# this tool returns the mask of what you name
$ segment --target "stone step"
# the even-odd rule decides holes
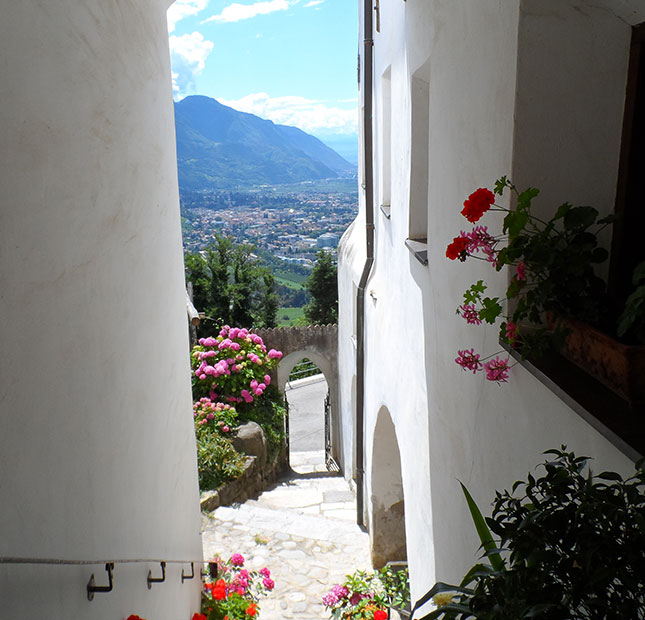
[[[356,523],[349,521],[305,514],[295,511],[291,508],[276,509],[259,506],[257,501],[248,501],[244,504],[234,507],[220,507],[214,514],[215,519],[219,521],[233,523],[252,527],[254,531],[263,532],[280,532],[287,535],[341,544],[352,544],[362,532]]]

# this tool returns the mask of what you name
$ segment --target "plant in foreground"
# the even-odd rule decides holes
[[[206,581],[202,595],[202,612],[205,616],[205,620],[247,620],[259,615],[259,599],[273,589],[275,585],[268,568],[263,568],[259,571],[249,571],[244,567],[245,561],[241,554],[235,553],[227,562],[216,556],[214,563],[217,567],[217,574]]]
[[[516,620],[524,617],[542,620],[644,620],[645,611],[645,461],[637,462],[635,475],[625,480],[617,473],[609,471],[594,475],[585,471],[589,458],[577,456],[563,448],[546,451],[555,458],[543,462],[544,474],[537,478],[529,474],[526,481],[515,481],[511,492],[496,493],[491,518],[484,518],[467,490],[462,486],[487,561],[474,565],[458,587],[439,582],[416,606],[433,599],[438,608],[421,620],[445,619]]]
[[[515,270],[505,295],[512,309],[505,314],[500,297],[486,297],[487,286],[482,279],[471,285],[463,295],[463,302],[456,311],[468,324],[479,325],[483,322],[493,325],[500,317],[500,340],[514,347],[521,340],[522,357],[542,354],[550,347],[561,349],[568,331],[561,327],[549,331],[543,324],[544,312],[550,312],[561,318],[574,317],[598,326],[605,318],[605,284],[594,272],[594,265],[604,262],[608,256],[607,250],[598,247],[597,233],[614,220],[613,215],[598,220],[598,210],[588,206],[573,206],[568,203],[561,204],[549,220],[542,220],[531,212],[532,201],[540,191],[531,187],[521,193],[505,176],[495,182],[494,192],[481,187],[468,197],[461,213],[471,223],[476,223],[488,211],[505,213],[501,235],[494,235],[486,226],[476,225],[468,232],[462,231],[447,247],[446,256],[452,260],[482,259],[498,271],[509,265]],[[457,364],[474,373],[485,372],[488,380],[500,383],[508,381],[509,359],[496,354],[482,359],[472,348],[458,351]],[[495,196],[501,196],[508,188],[516,197],[516,206],[513,210],[497,205]],[[520,325],[528,326],[519,336],[518,330]]]
[[[330,591],[322,598],[322,602],[330,610],[332,619],[357,620],[361,619],[372,620],[384,620],[388,617],[387,608],[393,607],[402,609],[409,604],[409,585],[407,568],[396,572],[391,567],[387,566],[376,572],[369,572],[359,570],[351,575],[347,575],[344,583],[334,585]]]

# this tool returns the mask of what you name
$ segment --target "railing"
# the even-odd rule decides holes
[[[308,359],[303,359],[302,361],[297,363],[292,370],[289,376],[288,382],[294,381],[298,379],[322,373],[315,363]]]
[[[196,560],[192,561],[180,560],[134,559],[92,560],[68,560],[48,558],[34,558],[0,557],[0,564],[29,565],[70,565],[79,566],[103,564],[107,573],[107,585],[96,585],[94,572],[92,573],[86,587],[88,601],[93,601],[95,593],[107,593],[113,591],[113,572],[116,564],[159,564],[161,572],[160,576],[153,576],[152,570],[149,570],[146,582],[148,590],[156,583],[162,583],[166,581],[166,564],[177,564],[190,565],[190,574],[182,568],[181,575],[181,583],[195,578],[195,564],[208,564],[211,575],[215,576],[217,572],[217,565],[203,560]],[[200,572],[200,580],[207,574],[202,568]]]

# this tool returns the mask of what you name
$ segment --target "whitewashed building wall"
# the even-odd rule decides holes
[[[470,348],[491,353],[498,349],[498,328],[471,327],[454,314],[466,287],[478,279],[485,279],[494,293],[503,294],[507,273],[495,274],[486,263],[449,261],[445,256],[446,245],[467,225],[459,213],[466,195],[506,174],[520,187],[531,185],[543,189],[539,205],[592,204],[605,214],[613,210],[615,195],[631,26],[645,21],[645,4],[635,1],[586,2],[570,0],[380,0],[380,33],[374,32],[374,155],[375,263],[366,289],[365,492],[368,529],[374,527],[375,507],[384,504],[379,492],[390,455],[372,449],[383,441],[376,429],[379,412],[390,412],[399,449],[407,551],[415,601],[437,580],[457,583],[477,557],[478,542],[457,481],[464,482],[484,510],[497,489],[507,488],[542,460],[542,451],[565,444],[576,452],[595,457],[598,468],[633,471],[632,461],[524,368],[516,365],[508,384],[499,386],[464,372],[454,361],[458,349]],[[365,258],[365,200],[361,198],[359,216],[343,237],[339,250],[339,363],[344,465],[347,478],[355,477],[356,331],[356,291]],[[422,265],[404,245],[407,237],[427,237],[428,265]],[[390,203],[391,220],[378,207]]]
[[[121,559],[197,560],[201,558],[199,502],[189,372],[188,343],[166,11],[171,0],[23,0],[3,3],[0,27],[0,412],[0,558],[83,561]],[[108,584],[104,565],[20,565],[0,563],[0,618],[119,619],[135,613],[149,620],[188,620],[199,608],[200,578],[181,584],[181,571],[190,572],[190,564],[168,564],[166,582],[147,587],[148,571],[161,575],[159,563],[116,564],[113,591],[87,599],[86,586],[93,572],[98,586]]]

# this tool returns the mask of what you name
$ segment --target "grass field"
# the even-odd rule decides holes
[[[286,272],[282,272],[278,271],[274,275],[276,283],[295,289],[303,289],[303,284],[308,277],[304,275]]]
[[[304,316],[304,311],[302,307],[286,307],[282,308],[278,308],[277,312],[278,326],[282,327],[289,326],[293,325],[295,320],[296,321]]]

